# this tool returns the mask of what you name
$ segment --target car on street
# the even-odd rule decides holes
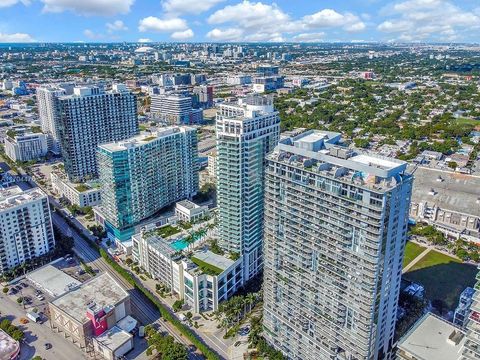
[[[52,348],[52,345],[49,343],[45,343],[44,346],[46,350],[48,350]]]

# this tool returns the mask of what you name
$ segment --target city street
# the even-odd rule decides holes
[[[17,305],[14,297],[2,294],[0,297],[2,317],[5,317],[12,321],[13,324],[20,327],[25,333],[25,340],[21,347],[20,360],[29,360],[38,355],[47,360],[80,360],[85,359],[85,354],[80,351],[76,346],[59,334],[53,333],[50,328],[48,320],[42,324],[38,323],[30,322],[24,325],[19,323],[19,319],[25,316],[25,312],[22,306]],[[48,350],[45,349],[45,343],[52,343],[52,348]]]

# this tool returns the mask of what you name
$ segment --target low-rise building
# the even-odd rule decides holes
[[[208,206],[202,206],[198,205],[191,201],[187,200],[182,200],[184,201],[177,202],[175,206],[175,214],[180,221],[190,222],[194,222],[198,221],[207,216],[208,216],[209,212]]]
[[[186,254],[182,250],[190,250],[195,239],[191,242],[186,241],[185,237],[179,236],[166,238],[156,235],[155,229],[144,229],[141,233],[133,236],[133,258],[155,279],[163,283],[171,293],[184,300],[185,304],[189,306],[193,312],[198,313],[205,311],[216,311],[220,302],[233,296],[244,283],[242,259],[213,253],[205,246],[198,250]]]
[[[21,162],[35,160],[45,156],[48,152],[47,139],[43,133],[32,133],[27,131],[19,132],[13,131],[13,134],[7,131],[7,135],[4,140],[5,150],[6,155],[12,160]]]
[[[456,360],[460,358],[460,353],[465,342],[465,335],[462,330],[445,320],[428,312],[420,319],[415,324],[398,342],[396,355],[398,360]]]
[[[94,339],[94,348],[96,353],[103,356],[106,360],[114,360],[119,359],[125,354],[133,348],[133,335],[117,326],[113,326],[113,327]]]
[[[59,196],[67,199],[72,204],[82,207],[99,205],[101,201],[101,192],[100,187],[92,187],[85,183],[71,183],[65,173],[61,171],[53,171],[50,175],[51,182],[53,191]]]
[[[103,339],[102,335],[116,325],[118,321],[131,314],[130,294],[107,273],[103,273],[82,284],[81,286],[70,291],[56,298],[49,303],[50,319],[50,324],[53,331],[61,333],[81,349],[87,353],[92,353],[95,349],[95,343],[94,338]],[[123,348],[123,342],[119,343],[119,348]],[[117,349],[109,349],[115,353]]]

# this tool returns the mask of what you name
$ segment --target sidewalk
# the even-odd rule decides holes
[[[202,313],[202,315],[198,314],[195,314],[192,320],[192,324],[198,323],[198,329],[193,326],[190,327],[202,340],[222,357],[227,360],[239,359],[243,359],[244,352],[247,351],[248,345],[248,341],[247,336],[239,338],[241,336],[237,335],[233,338],[225,339],[223,338],[225,331],[221,328],[217,328],[217,323],[212,317],[210,319],[211,313]],[[127,270],[153,294],[162,304],[166,306],[173,315],[178,318],[179,314],[188,312],[190,310],[186,310],[175,313],[172,308],[173,304],[179,298],[169,295],[162,297],[156,292],[156,285],[158,282],[147,277],[147,280],[142,280],[138,275],[131,271],[129,267],[123,263],[118,263]],[[241,341],[241,345],[235,347],[234,345],[237,341]]]

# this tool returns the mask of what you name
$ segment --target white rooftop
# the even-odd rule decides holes
[[[114,326],[99,336],[95,337],[95,340],[103,346],[114,352],[133,337],[133,335],[123,330],[119,326]]]
[[[107,273],[103,273],[86,282],[80,287],[68,292],[50,302],[81,323],[89,321],[86,315],[90,304],[94,304],[98,307],[107,307],[114,306],[129,296],[128,292],[120,285]]]
[[[383,158],[375,156],[376,157],[365,154],[361,154],[361,155],[354,156],[350,158],[349,159],[349,160],[369,166],[380,167],[378,168],[387,169],[393,169],[399,166],[399,162],[396,162],[391,159],[387,158]]]
[[[453,324],[430,313],[428,313],[418,321],[410,331],[400,339],[398,346],[399,351],[403,351],[417,359],[428,360],[454,360],[459,358],[459,353],[465,341],[465,336]],[[455,331],[456,337],[453,337]]]
[[[77,287],[82,283],[50,264],[49,264],[32,272],[27,275],[27,279],[36,285],[36,286],[41,288],[52,296],[55,297],[61,296],[70,290]]]
[[[144,133],[122,141],[117,142],[113,142],[100,145],[98,147],[110,152],[121,151],[141,146],[158,139],[170,136],[175,134],[193,130],[195,129],[190,127],[184,126],[172,126],[163,128],[162,128],[152,133]]]
[[[227,269],[234,264],[233,260],[229,259],[224,256],[216,254],[208,250],[199,250],[194,253],[193,257],[203,261],[204,262],[215,266],[223,270]]]
[[[46,197],[46,194],[39,188],[35,188],[23,191],[20,187],[16,186],[12,186],[4,189],[0,189],[0,211],[4,210],[36,200]]]

